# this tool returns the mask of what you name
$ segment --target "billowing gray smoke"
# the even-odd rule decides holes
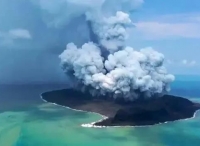
[[[169,84],[174,80],[174,76],[167,73],[166,69],[163,67],[164,55],[155,51],[151,48],[145,48],[138,51],[125,44],[128,37],[128,31],[133,25],[132,21],[129,16],[129,11],[134,9],[137,4],[143,2],[140,0],[117,0],[117,2],[113,0],[102,0],[94,7],[86,7],[94,1],[87,0],[82,1],[86,6],[84,13],[91,28],[91,42],[87,42],[79,48],[73,43],[67,44],[67,48],[60,56],[62,67],[65,73],[70,76],[76,84],[74,87],[84,91],[87,90],[94,96],[104,95],[108,95],[114,98],[122,97],[128,100],[134,100],[140,97],[151,97],[154,95],[162,95],[170,90]]]

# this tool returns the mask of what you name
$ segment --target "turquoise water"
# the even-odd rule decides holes
[[[111,128],[103,128],[99,129],[95,128],[86,128],[79,126],[84,123],[89,123],[100,119],[100,115],[82,112],[78,112],[44,102],[40,99],[39,94],[42,92],[49,90],[62,88],[62,86],[33,85],[29,86],[0,86],[0,146],[103,146],[101,145],[110,146],[200,146],[200,112],[197,113],[196,118],[188,120],[175,122],[147,127],[141,127]],[[200,91],[198,91],[198,85],[187,81],[187,83],[177,82],[173,85],[173,94],[180,94],[188,93],[187,97],[200,102]],[[196,91],[191,91],[187,87],[195,86]]]

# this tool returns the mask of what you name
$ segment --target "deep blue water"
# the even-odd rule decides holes
[[[186,76],[176,76],[176,79],[174,83],[172,83],[171,88],[171,92],[169,93],[173,94],[178,95],[189,98],[195,98],[193,97],[197,98],[199,97],[200,99],[200,76],[188,76],[184,75]]]

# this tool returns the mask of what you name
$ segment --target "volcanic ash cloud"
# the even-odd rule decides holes
[[[131,47],[126,45],[125,43],[128,36],[128,31],[133,25],[128,13],[122,11],[118,11],[112,15],[108,15],[97,9],[98,10],[89,10],[85,13],[87,20],[91,25],[91,30],[96,41],[87,42],[80,47],[78,47],[73,43],[68,43],[65,51],[60,56],[62,68],[66,74],[73,79],[74,88],[84,91],[89,91],[94,96],[104,95],[115,98],[123,98],[127,100],[134,100],[138,98],[148,98],[162,95],[170,90],[169,84],[175,80],[174,76],[168,73],[163,65],[164,59],[164,55],[150,48],[145,48],[138,51]],[[94,41],[94,38],[90,39]]]

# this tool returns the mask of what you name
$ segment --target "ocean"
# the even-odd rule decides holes
[[[63,85],[0,85],[0,146],[104,146],[102,145],[109,146],[200,146],[200,112],[197,112],[196,117],[191,119],[167,123],[153,126],[141,127],[95,128],[89,128],[81,127],[81,124],[94,122],[102,118],[99,115],[90,113],[74,111],[66,108],[43,102],[40,97],[41,92],[64,88],[66,87]],[[199,88],[200,82],[200,78],[194,77],[188,77],[180,76],[172,85],[172,89],[171,94],[183,96],[195,101],[200,102],[200,92]]]

